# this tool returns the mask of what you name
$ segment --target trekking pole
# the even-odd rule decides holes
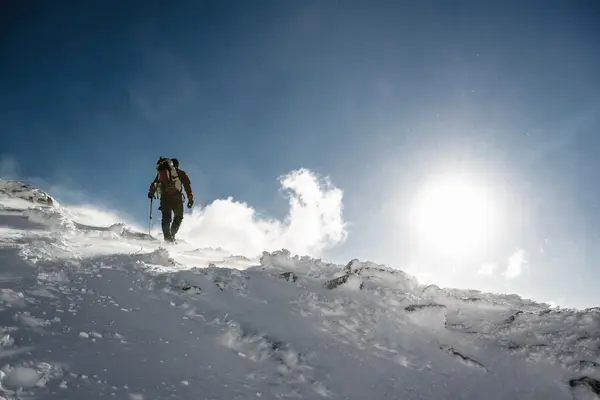
[[[149,219],[149,236],[151,236],[152,219],[153,203],[153,196],[150,200],[150,204]]]

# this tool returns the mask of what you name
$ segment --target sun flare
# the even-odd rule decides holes
[[[481,247],[490,236],[494,229],[495,215],[492,204],[492,200],[486,190],[459,176],[446,176],[427,182],[418,194],[411,215],[411,222],[423,244],[432,249],[445,255],[462,256]]]

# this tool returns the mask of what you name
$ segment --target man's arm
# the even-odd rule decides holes
[[[185,190],[188,201],[193,201],[194,198],[190,179],[188,175],[183,171],[179,169],[179,176]]]

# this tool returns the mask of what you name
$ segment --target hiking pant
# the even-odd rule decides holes
[[[160,202],[160,209],[162,213],[162,229],[165,240],[173,240],[180,227],[184,214],[184,205],[183,198],[178,196],[174,197],[162,196]],[[174,214],[174,218],[172,218],[172,214]]]

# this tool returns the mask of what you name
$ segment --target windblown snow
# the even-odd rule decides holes
[[[355,259],[343,266],[292,254],[285,250],[259,255],[254,259],[237,256],[222,249],[203,248],[201,243],[168,245],[122,224],[103,227],[83,225],[45,193],[18,182],[0,180],[0,399],[351,399],[592,399],[600,397],[600,309],[556,309],[515,296],[427,287],[401,271]]]

